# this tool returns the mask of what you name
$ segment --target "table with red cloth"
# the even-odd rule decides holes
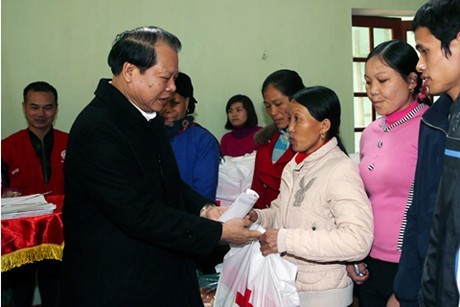
[[[25,264],[47,259],[58,260],[62,260],[62,255],[64,243],[62,216],[62,208],[64,196],[60,195],[54,196],[45,196],[47,202],[55,204],[56,208],[53,213],[34,217],[28,217],[4,220],[1,221],[1,272],[5,272],[14,268],[19,267]]]

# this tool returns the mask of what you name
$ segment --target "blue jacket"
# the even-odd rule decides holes
[[[448,95],[443,95],[423,115],[419,132],[418,157],[415,177],[413,202],[407,213],[407,223],[399,266],[394,282],[394,292],[402,307],[409,306],[418,306],[418,295],[420,288],[422,273],[428,246],[428,240],[431,228],[434,209],[443,166],[445,142],[449,124],[448,119],[449,111],[452,101]]]
[[[205,197],[214,201],[216,200],[216,193],[218,181],[218,176],[220,157],[220,148],[217,140],[207,129],[193,123],[171,139],[171,145],[175,155],[182,180],[187,183],[190,187]]]
[[[459,307],[459,290],[457,286],[456,273],[456,257],[460,244],[460,97],[459,97],[451,104],[449,116],[449,128],[446,140],[444,153],[442,174],[438,193],[433,215],[432,228],[430,234],[425,264],[422,276],[421,287],[419,298],[420,306]]]

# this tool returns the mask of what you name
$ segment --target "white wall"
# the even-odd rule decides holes
[[[226,119],[225,104],[230,96],[239,93],[248,95],[255,103],[261,126],[270,122],[263,108],[260,87],[265,77],[271,72],[281,68],[293,69],[299,72],[306,85],[325,85],[336,91],[341,100],[343,109],[341,132],[348,150],[353,150],[353,129],[351,39],[351,14],[353,8],[376,9],[390,9],[396,11],[413,12],[425,2],[421,0],[370,0],[366,1],[338,0],[290,0],[286,1],[272,0],[154,0],[111,1],[107,0],[20,0],[2,0],[2,23],[1,138],[5,137],[26,126],[21,107],[23,89],[28,83],[39,80],[50,82],[58,89],[60,108],[56,125],[58,129],[68,131],[80,110],[91,100],[98,81],[101,77],[111,77],[110,70],[106,63],[106,58],[116,34],[138,26],[153,25],[162,27],[177,35],[183,43],[183,49],[180,54],[180,69],[192,76],[197,100],[197,121],[214,133],[219,140],[225,131],[223,127]]]

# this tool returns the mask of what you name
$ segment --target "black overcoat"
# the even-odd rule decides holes
[[[102,79],[95,92],[95,98],[78,116],[71,129],[64,168],[65,182],[65,199],[63,214],[65,243],[63,259],[61,302],[63,306],[198,306],[202,305],[199,292],[193,258],[211,252],[221,237],[222,227],[220,223],[198,217],[199,210],[207,201],[181,180],[174,156],[165,133],[162,118],[158,116],[150,122],[106,79]]]

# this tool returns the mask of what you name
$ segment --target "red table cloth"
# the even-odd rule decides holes
[[[64,243],[62,215],[62,208],[64,196],[60,195],[56,196],[45,196],[47,201],[56,205],[57,207],[53,213],[40,216],[3,220],[1,222],[1,272],[5,272],[22,265],[46,259],[61,260]]]

